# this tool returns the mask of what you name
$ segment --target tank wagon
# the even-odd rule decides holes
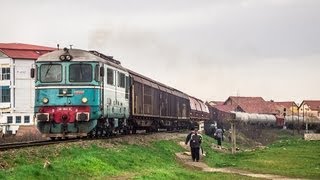
[[[269,126],[277,126],[276,118],[274,115],[266,114],[253,114],[241,112],[230,111],[235,115],[233,115],[235,120],[248,124],[257,124]]]
[[[120,62],[109,56],[93,51],[88,51],[76,49],[65,49],[61,50],[57,50],[39,57],[34,67],[31,71],[31,76],[35,78],[35,115],[38,129],[44,136],[52,138],[60,137],[83,136],[107,136],[119,133],[134,133],[138,130],[156,131],[160,128],[164,128],[169,130],[176,129],[187,128],[201,120],[203,121],[208,119],[208,108],[203,102],[180,91],[153,80],[123,67]],[[198,103],[194,109],[194,101]]]

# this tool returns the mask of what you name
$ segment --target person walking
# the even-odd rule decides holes
[[[221,149],[221,143],[223,136],[223,129],[222,131],[221,127],[217,127],[219,128],[215,131],[214,137],[215,137],[217,141],[218,147],[219,148]]]
[[[190,129],[192,130],[188,135],[185,142],[186,146],[189,143],[191,150],[191,152],[192,160],[198,162],[200,158],[200,149],[202,141],[202,137],[201,134],[199,134],[197,129]]]

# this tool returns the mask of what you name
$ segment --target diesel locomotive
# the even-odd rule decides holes
[[[54,138],[94,136],[108,136],[119,133],[136,133],[137,130],[156,131],[159,129],[165,129],[169,130],[187,128],[195,125],[200,121],[206,121],[209,117],[209,111],[207,106],[200,100],[178,90],[153,80],[140,74],[123,67],[119,61],[110,56],[105,55],[96,51],[89,51],[77,49],[69,49],[65,48],[51,52],[39,57],[31,71],[31,75],[35,80],[35,116],[38,130],[46,137]]]

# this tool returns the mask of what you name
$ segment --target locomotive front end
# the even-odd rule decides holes
[[[35,115],[37,122],[37,126],[39,130],[44,136],[52,138],[61,137],[78,137],[85,136],[97,125],[97,120],[101,115],[101,90],[100,81],[99,62],[92,60],[90,54],[80,50],[58,50],[40,57],[36,63],[35,90]]]

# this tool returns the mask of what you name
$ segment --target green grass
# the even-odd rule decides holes
[[[123,143],[117,144],[110,146],[104,146],[99,143],[95,143],[87,145],[54,145],[43,147],[28,148],[5,152],[0,152],[0,179],[107,179],[112,177],[116,177],[126,179],[130,178],[135,179],[216,179],[220,178],[227,179],[250,179],[250,178],[237,175],[218,173],[209,173],[188,169],[179,164],[175,158],[175,153],[185,151],[174,141],[165,141],[163,140],[144,145],[131,145]],[[215,141],[211,138],[204,136],[204,142],[203,146],[207,154],[204,160],[209,166],[216,167],[230,167],[247,170],[259,173],[263,173],[276,174],[291,177],[299,177],[316,179],[320,179],[320,142],[316,141],[305,141],[296,137],[283,136],[281,140],[269,146],[265,149],[248,152],[241,152],[234,155],[225,153],[220,153],[210,149],[210,145]],[[51,165],[49,168],[42,168],[46,159],[50,161]],[[223,145],[229,145],[223,142]]]
[[[209,166],[216,167],[231,167],[248,170],[259,173],[266,173],[275,174],[292,177],[302,177],[307,178],[320,179],[320,141],[305,141],[297,137],[293,137],[283,136],[280,140],[275,143],[270,145],[265,149],[258,150],[249,152],[241,152],[234,155],[212,151],[208,151],[206,161]],[[204,145],[206,149],[210,149],[209,143],[214,140],[207,137],[206,136]]]
[[[218,173],[208,173],[187,169],[178,163],[175,159],[175,152],[180,152],[184,150],[174,141],[159,141],[146,145],[118,145],[112,148],[108,148],[92,145],[88,147],[74,146],[68,146],[61,148],[56,148],[53,146],[41,147],[30,150],[22,149],[12,153],[2,153],[0,160],[1,163],[6,163],[7,168],[0,170],[0,179],[107,179],[111,177],[117,177],[139,179],[215,179],[219,178],[228,179],[251,179],[243,176]],[[48,168],[43,168],[45,159],[49,160],[51,164]]]

